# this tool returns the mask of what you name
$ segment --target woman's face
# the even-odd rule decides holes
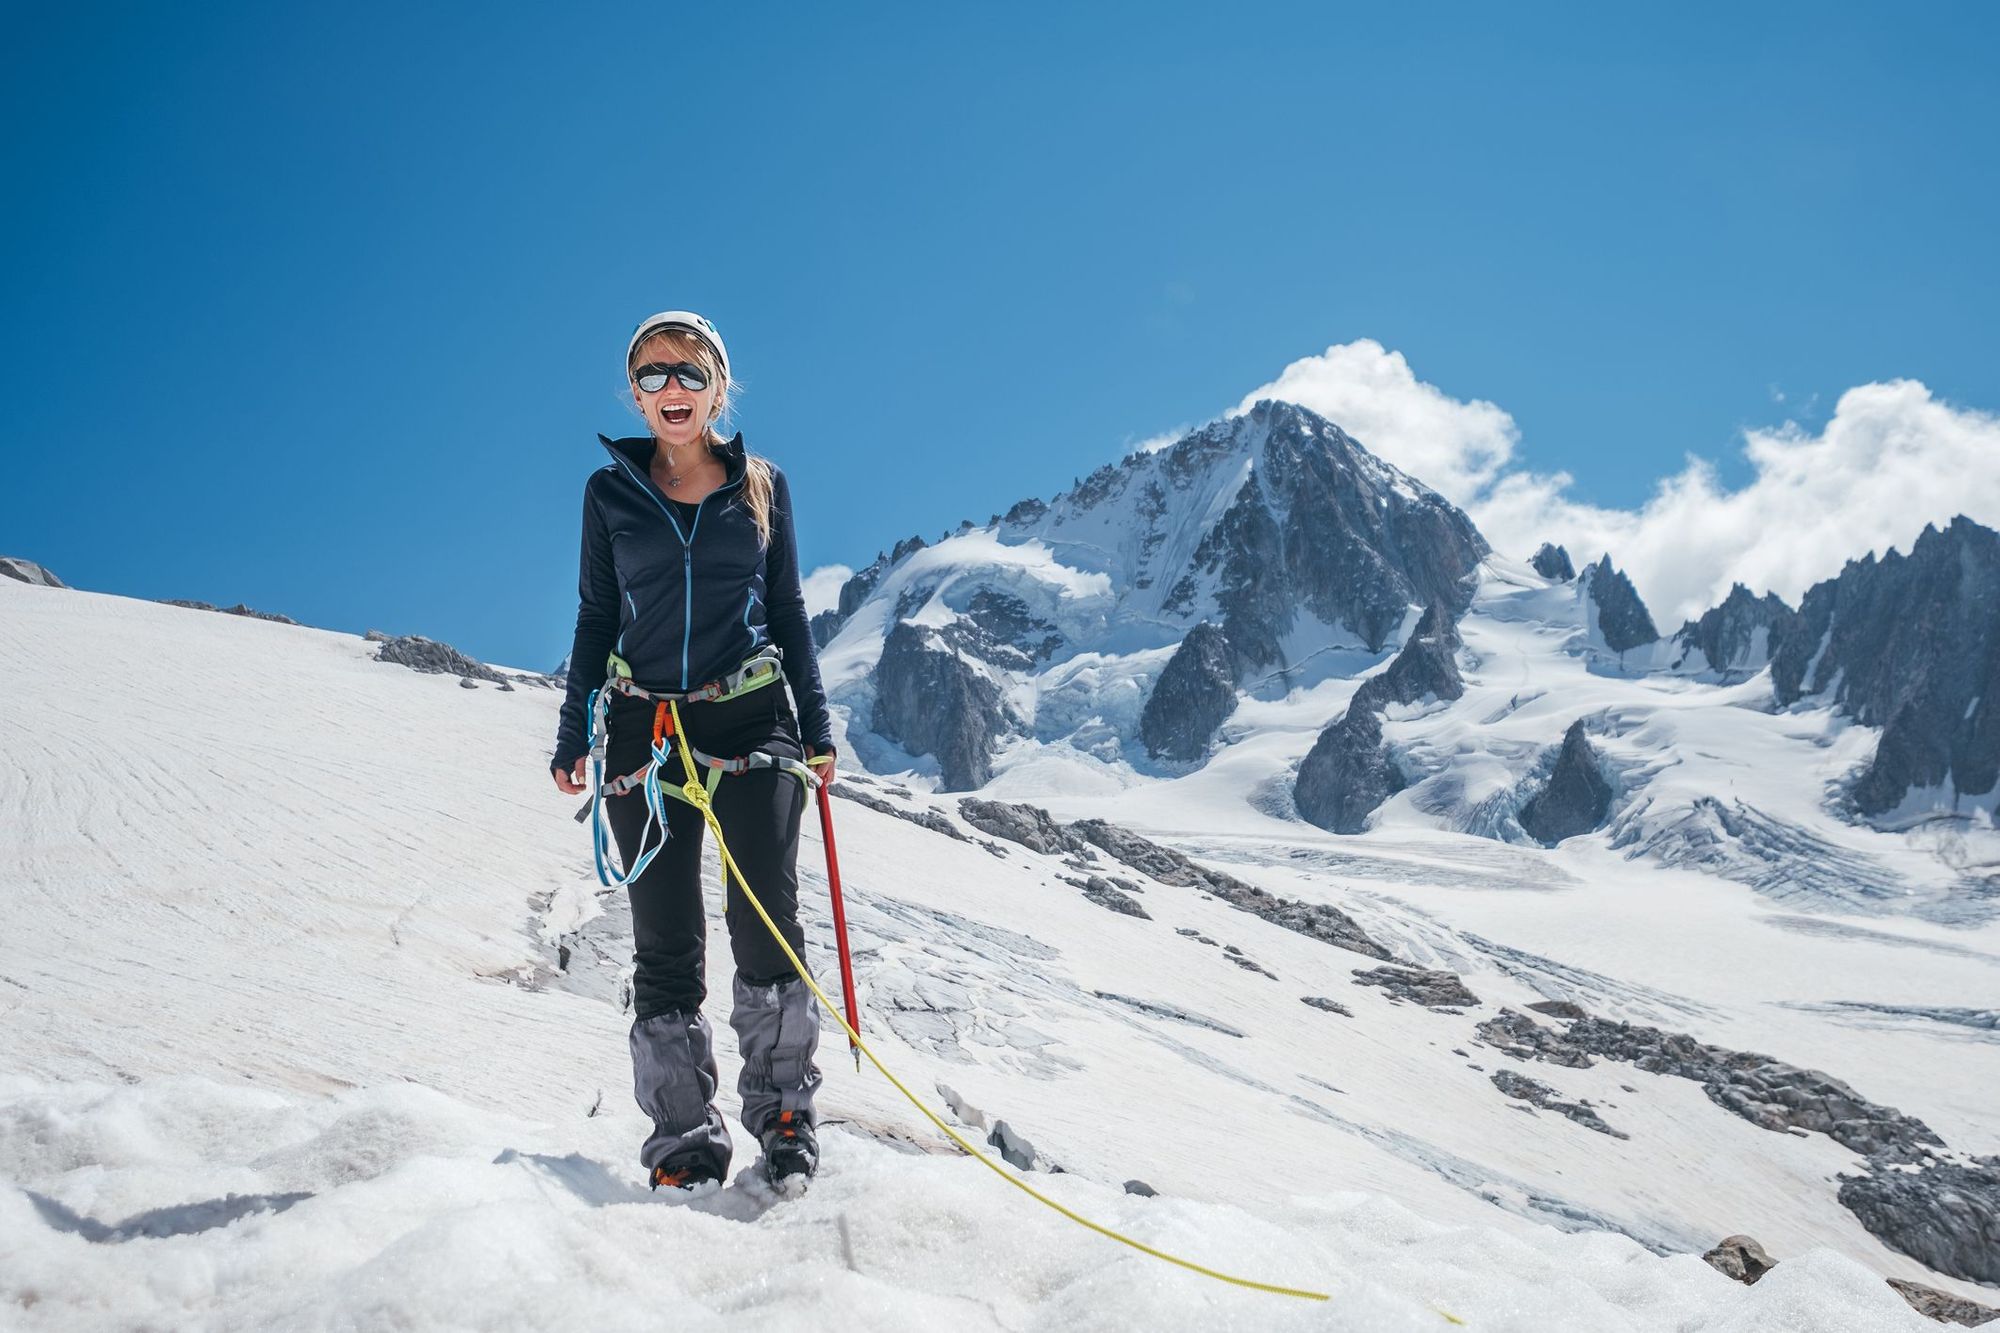
[[[708,376],[708,384],[700,391],[689,390],[677,377],[669,375],[663,388],[649,393],[630,380],[634,401],[654,437],[669,448],[687,447],[705,438],[706,429],[715,417],[720,391],[711,358],[700,355],[692,339],[663,335],[650,338],[638,348],[632,363],[635,369],[651,365],[671,365],[684,362],[699,365]]]

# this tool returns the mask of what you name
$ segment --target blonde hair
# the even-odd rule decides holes
[[[716,421],[726,421],[733,410],[737,385],[732,381],[711,346],[699,336],[683,329],[666,329],[649,335],[633,348],[628,364],[628,383],[636,367],[654,361],[672,362],[689,361],[701,366],[708,373],[718,395],[713,419],[705,427],[706,443],[711,452],[719,455],[728,442],[716,427]],[[772,530],[773,467],[766,459],[747,452],[743,494],[762,546],[769,546]]]

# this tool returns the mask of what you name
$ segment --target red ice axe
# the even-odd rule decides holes
[[[860,1032],[860,1022],[838,865],[829,789],[823,782],[818,788],[818,803],[842,983],[844,1006],[849,1024],[853,1032]],[[860,1069],[860,1051],[851,1035],[849,1041],[857,1073]]]

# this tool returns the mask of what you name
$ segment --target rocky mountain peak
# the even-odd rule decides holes
[[[1942,530],[1927,525],[1906,557],[1894,550],[1848,563],[1839,576],[1810,588],[1772,655],[1773,694],[1782,706],[1812,695],[1830,694],[1832,704],[1858,721],[1884,729],[1876,755],[1854,788],[1854,803],[1863,814],[1880,815],[1901,806],[1914,788],[1933,793],[1929,803],[1950,806],[1967,797],[1992,798],[2000,775],[2000,534],[1960,515]]]
[[[1531,565],[1539,575],[1552,581],[1567,582],[1575,579],[1575,571],[1569,554],[1564,547],[1545,542],[1539,547],[1531,558]]]
[[[1736,583],[1722,603],[1683,625],[1673,638],[1677,652],[1674,669],[1697,672],[1712,671],[1728,677],[1745,677],[1761,669],[1769,662],[1774,646],[1784,638],[1797,614],[1781,599],[1768,593],[1759,599],[1742,583]]]
[[[1583,571],[1582,582],[1593,608],[1593,621],[1607,647],[1619,653],[1656,641],[1660,636],[1647,608],[1627,576],[1615,567],[1608,553]]]

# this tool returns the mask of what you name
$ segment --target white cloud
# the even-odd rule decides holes
[[[1460,401],[1417,379],[1403,356],[1370,339],[1361,339],[1291,363],[1276,380],[1248,394],[1231,415],[1245,413],[1258,399],[1275,398],[1303,406],[1337,424],[1366,448],[1461,505],[1466,504],[1496,478],[1509,461],[1520,433],[1510,415],[1489,401]]]
[[[1692,456],[1636,511],[1595,507],[1570,497],[1571,476],[1510,467],[1519,433],[1509,414],[1489,402],[1457,400],[1417,378],[1401,355],[1365,338],[1291,364],[1278,379],[1246,397],[1239,412],[1261,397],[1287,398],[1330,418],[1368,448],[1466,508],[1499,553],[1523,558],[1545,539],[1565,545],[1580,565],[1608,551],[1628,573],[1665,631],[1721,600],[1732,581],[1779,594],[1794,605],[1810,584],[1836,575],[1847,560],[1894,546],[1906,551],[1926,523],[1942,525],[1959,513],[2000,528],[2000,416],[1942,403],[1914,379],[1861,385],[1842,394],[1831,418],[1815,433],[1793,422],[1745,432],[1743,452],[1752,469],[1752,479],[1734,491],[1724,486],[1711,462]]]
[[[817,567],[802,579],[806,612],[810,616],[837,607],[839,589],[853,574],[852,568],[838,563]]]
[[[1578,503],[1565,495],[1569,477],[1510,473],[1471,509],[1474,517],[1495,547],[1518,555],[1544,540],[1560,541],[1581,559],[1607,551],[1628,571],[1664,629],[1717,603],[1733,581],[1778,594],[1794,605],[1811,584],[1836,575],[1847,560],[1894,546],[1906,552],[1927,522],[1941,526],[1960,513],[1989,526],[2000,526],[2000,417],[1939,402],[1920,381],[1900,380],[1854,387],[1841,395],[1831,419],[1815,434],[1791,422],[1745,433],[1744,454],[1753,469],[1752,480],[1734,491],[1722,486],[1711,463],[1691,456],[1682,471],[1659,482],[1652,497],[1637,511],[1609,510]]]

